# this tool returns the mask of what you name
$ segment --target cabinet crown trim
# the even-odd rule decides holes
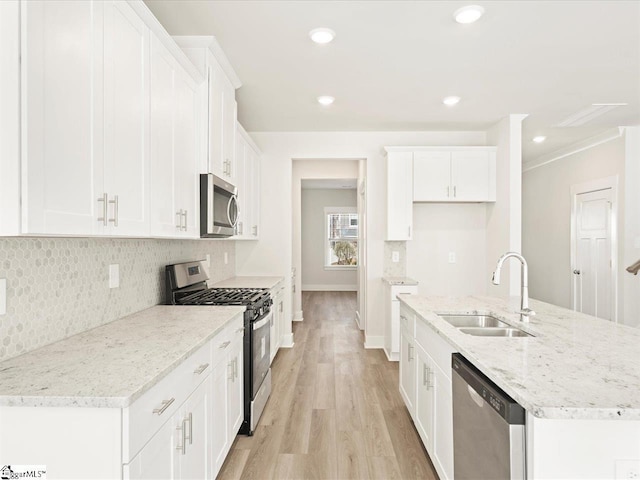
[[[441,151],[463,151],[467,150],[484,151],[497,151],[497,146],[448,146],[444,145],[442,146],[385,146],[384,149],[386,153],[405,152],[418,152]]]
[[[219,44],[215,36],[173,36],[174,41],[182,48],[207,48],[213,55],[218,62],[234,88],[237,89],[242,85],[241,81],[220,45]]]

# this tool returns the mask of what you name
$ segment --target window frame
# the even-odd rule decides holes
[[[360,242],[360,221],[356,205],[352,207],[324,207],[324,214],[323,218],[324,226],[324,232],[323,247],[324,251],[323,255],[324,259],[324,270],[331,271],[337,271],[344,270],[348,271],[353,270],[357,270],[359,265],[360,260],[358,257],[358,264],[354,265],[330,265],[331,258],[330,253],[331,249],[329,245],[330,240],[329,237],[329,225],[328,216],[332,214],[355,214],[358,219],[358,234],[355,241]]]

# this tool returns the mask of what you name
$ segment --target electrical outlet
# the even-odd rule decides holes
[[[112,264],[110,265],[109,266],[109,288],[111,289],[115,288],[119,288],[119,264]]]
[[[226,252],[224,252],[224,263],[225,265],[228,264],[228,253]]]
[[[0,315],[5,315],[6,313],[6,279],[0,279]]]
[[[448,258],[448,262],[452,264],[455,264],[457,260],[456,259],[456,253],[454,252],[449,252]]]
[[[399,251],[392,251],[392,262],[397,263],[398,263],[400,258]]]
[[[615,477],[617,480],[621,480],[640,479],[640,460],[616,460],[615,465]]]

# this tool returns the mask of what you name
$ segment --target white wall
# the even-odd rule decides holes
[[[385,189],[384,146],[486,145],[486,132],[259,132],[250,134],[263,153],[261,173],[262,186],[261,205],[261,234],[259,242],[236,242],[237,274],[285,275],[289,277],[292,264],[292,176],[291,171],[292,159],[323,159],[364,158],[367,163],[367,193],[366,197],[368,217],[367,233],[368,237],[367,270],[367,314],[365,332],[367,346],[382,346],[384,333],[383,314],[384,310],[382,277],[383,272]],[[286,334],[291,332],[290,324],[285,326]]]
[[[357,287],[357,268],[346,270],[335,270],[325,269],[326,227],[325,207],[352,207],[355,214],[357,205],[357,194],[355,189],[303,189],[301,199],[301,270],[302,290],[324,290],[328,291],[343,290],[355,291]]]
[[[523,177],[523,255],[528,259],[530,268],[529,279],[530,295],[534,298],[571,309],[571,284],[572,280],[571,251],[571,186],[616,175],[619,176],[619,211],[618,222],[619,226],[624,225],[624,192],[625,138],[618,138],[524,172]],[[619,308],[619,321],[623,320],[622,309]],[[619,248],[621,262],[623,248]],[[619,278],[624,268],[620,268]]]
[[[419,281],[419,294],[430,295],[457,295],[486,294],[489,283],[486,267],[486,203],[468,204],[417,204],[413,205],[413,240],[406,242],[407,276]],[[455,253],[457,263],[449,263],[449,252]]]
[[[640,274],[635,276],[623,270],[640,259],[640,125],[631,128],[627,128],[625,134],[625,193],[624,197],[625,201],[625,222],[622,229],[624,244],[622,249],[623,255],[622,269],[623,281],[620,286],[623,292],[623,298],[624,306],[622,310],[625,323],[633,326],[640,327]]]

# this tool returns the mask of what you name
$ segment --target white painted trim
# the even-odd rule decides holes
[[[215,36],[174,36],[173,38],[178,45],[182,48],[207,48],[213,55],[220,65],[222,69],[229,79],[234,88],[237,89],[243,84],[233,68],[226,55],[220,46]]]
[[[364,348],[367,349],[383,349],[385,337],[383,336],[372,336],[365,333],[365,337]]]
[[[249,145],[260,157],[262,153],[251,137],[246,131],[242,125],[238,122],[236,122],[238,131],[241,135],[243,138]]]
[[[302,310],[295,312],[295,314],[293,316],[292,321],[297,322],[302,322],[303,320],[303,311]]]
[[[153,14],[142,0],[128,0],[129,4],[135,12],[143,21],[150,30],[169,51],[178,62],[196,82],[198,85],[204,82],[205,78],[201,73],[189,59],[184,52],[176,42],[169,34],[158,20]]]
[[[567,157],[610,141],[619,138],[624,135],[624,127],[615,128],[581,141],[575,143],[546,155],[541,156],[523,164],[523,173],[527,172],[532,170],[549,164]]]
[[[387,349],[388,348],[383,348],[383,350],[389,362],[395,362],[399,361],[399,354],[398,352],[392,353],[390,354]]]
[[[302,291],[325,291],[329,292],[336,291],[334,292],[351,291],[357,291],[357,285],[345,285],[327,284],[323,285],[323,284],[302,285],[302,286]]]
[[[571,241],[570,252],[571,270],[576,269],[576,253],[575,249],[577,236],[576,227],[576,221],[577,195],[597,191],[610,189],[612,202],[611,209],[611,251],[612,301],[611,321],[618,322],[618,238],[618,219],[619,191],[618,187],[619,179],[618,175],[616,175],[592,181],[574,185],[571,186]],[[572,274],[571,285],[571,299],[572,309],[576,311],[576,300],[575,275]]]
[[[294,345],[294,334],[292,333],[288,333],[290,334],[285,334],[281,336],[281,341],[280,348],[292,348]]]
[[[467,150],[495,152],[497,151],[497,146],[384,146],[384,151],[388,153],[393,152],[422,152],[446,150],[449,151],[463,151]]]

